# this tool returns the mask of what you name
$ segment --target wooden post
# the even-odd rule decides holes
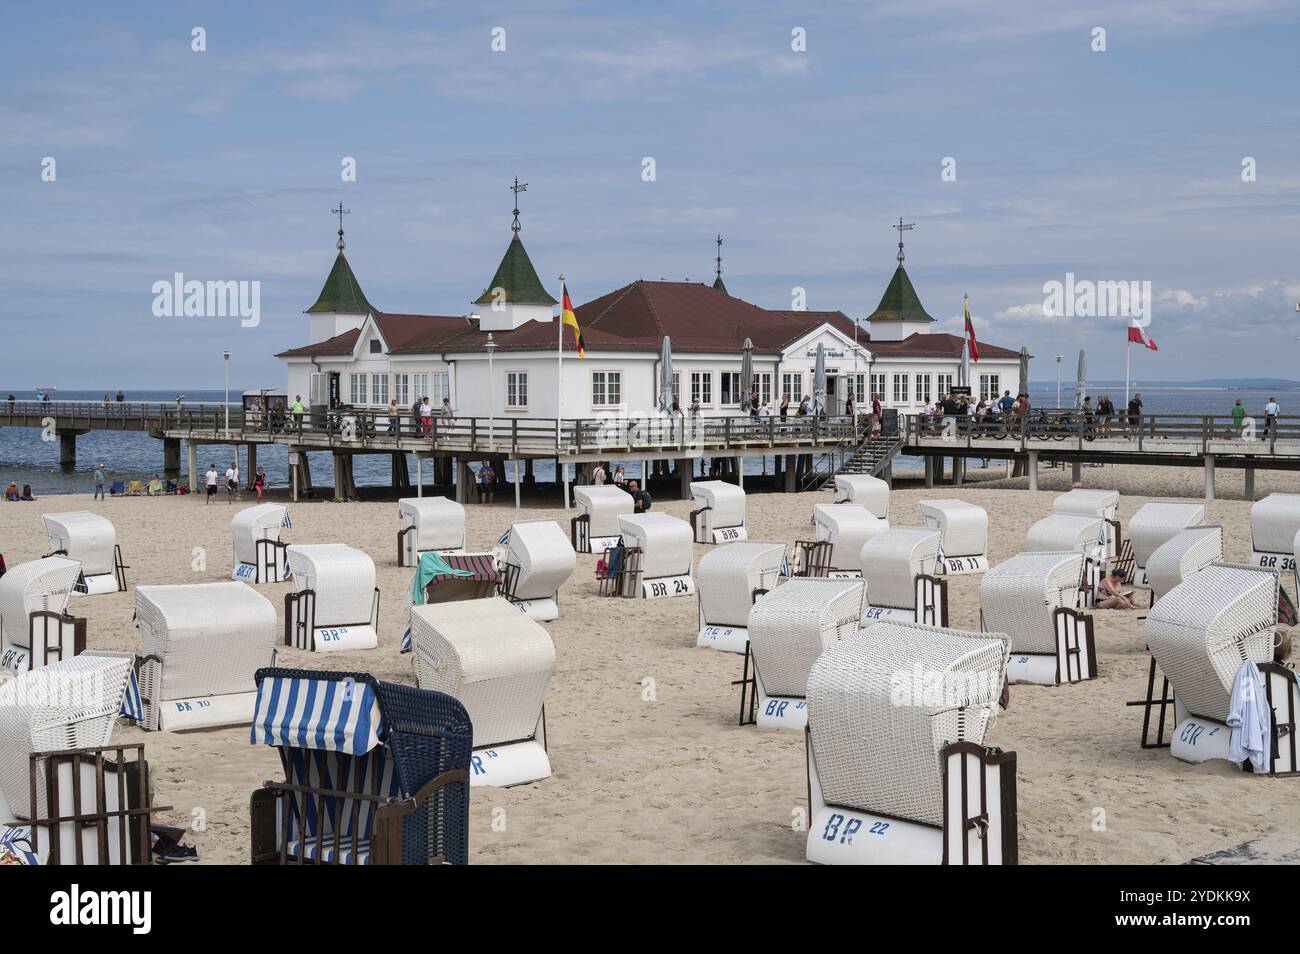
[[[1244,468],[1244,479],[1245,489],[1244,496],[1247,501],[1254,501],[1255,497],[1255,469],[1253,466]]]
[[[198,481],[198,461],[197,446],[193,440],[186,440],[188,473],[187,477],[188,483],[188,488],[191,494],[197,493],[199,488]]]
[[[679,493],[681,499],[691,499],[690,485],[692,481],[693,473],[693,462],[689,459],[679,459],[677,468],[680,484],[680,489]]]
[[[1213,501],[1215,498],[1215,456],[1208,453],[1205,457],[1205,501]]]
[[[513,462],[515,501],[516,510],[521,507],[521,473],[522,461],[516,458]],[[513,422],[517,425],[517,419]]]
[[[1076,459],[1072,464],[1072,471],[1071,475],[1072,487],[1079,487],[1082,485],[1081,466],[1081,461]]]
[[[1038,488],[1038,451],[1028,451],[1028,458],[1027,466],[1028,478],[1028,490],[1037,492]]]

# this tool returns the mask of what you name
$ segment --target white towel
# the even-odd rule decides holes
[[[1260,671],[1254,662],[1246,660],[1240,666],[1234,680],[1227,723],[1230,729],[1227,758],[1240,763],[1248,758],[1256,772],[1267,772],[1271,762],[1271,743],[1272,715],[1267,701],[1264,683]]]

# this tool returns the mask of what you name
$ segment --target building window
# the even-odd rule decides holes
[[[389,382],[387,374],[376,374],[371,375],[372,388],[371,393],[371,404],[378,406],[387,406],[389,398]]]
[[[846,376],[848,381],[849,394],[851,395],[856,406],[860,407],[867,403],[867,398],[865,393],[866,375],[862,373],[851,373]]]
[[[803,372],[782,373],[782,399],[788,396],[792,404],[798,404],[803,398]]]
[[[738,406],[749,396],[741,394],[741,376],[739,372],[725,371],[721,373],[720,402],[722,406]]]
[[[707,371],[703,372],[691,372],[691,402],[706,406],[711,405],[713,401],[712,394],[712,385],[713,379],[712,372]]]
[[[528,405],[528,376],[526,371],[508,371],[506,377],[506,409],[526,409]]]
[[[592,407],[613,407],[621,404],[621,371],[593,371],[591,380],[592,388]]]
[[[680,408],[681,402],[681,372],[674,372],[672,380],[672,389],[673,399]]]
[[[893,377],[893,403],[898,404],[905,404],[909,402],[908,391],[909,377],[905,374],[895,374]]]
[[[937,375],[937,393],[941,399],[951,394],[954,387],[955,376],[951,373],[942,373]]]
[[[980,400],[988,400],[996,398],[999,394],[1000,378],[999,374],[980,374]]]
[[[919,403],[930,404],[933,400],[933,396],[931,388],[932,376],[928,374],[917,374],[915,377],[915,389],[916,399]]]
[[[413,390],[411,396],[412,402],[422,401],[429,396],[427,390],[427,375],[422,373],[412,374],[412,386]]]
[[[368,381],[368,375],[363,373],[359,374],[354,373],[350,375],[350,404],[355,406],[362,405],[366,403]]]
[[[405,407],[411,402],[409,387],[410,383],[408,374],[394,374],[393,378],[394,398],[400,407]]]
[[[450,399],[449,376],[449,372],[434,372],[431,376],[432,385],[431,400],[431,405],[435,408],[440,407],[443,400]]]
[[[760,404],[766,403],[770,406],[772,398],[772,372],[755,372],[755,383],[758,385]]]
[[[871,373],[870,377],[871,399],[879,398],[883,401],[887,395],[886,386],[886,375],[883,373]]]
[[[380,341],[376,339],[372,339],[369,343],[369,354],[382,354],[382,345]]]

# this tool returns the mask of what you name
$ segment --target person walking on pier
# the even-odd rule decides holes
[[[94,494],[93,499],[102,499],[105,497],[106,487],[108,482],[105,467],[101,462],[96,469],[93,476],[94,486]]]
[[[301,432],[305,408],[302,402],[300,393],[295,398],[291,406],[291,413],[294,419],[296,428]]]
[[[1140,424],[1143,405],[1141,398],[1140,392],[1135,392],[1133,396],[1129,401],[1127,407],[1128,422],[1130,429],[1135,437],[1140,431]]]
[[[399,414],[398,405],[395,398],[389,401],[388,412],[388,421],[387,430],[390,435],[397,436],[398,432],[398,420]]]
[[[1276,438],[1277,419],[1280,413],[1280,407],[1274,396],[1270,396],[1265,408],[1265,428],[1266,436],[1270,438]]]
[[[1244,421],[1246,414],[1246,410],[1241,399],[1237,399],[1231,411],[1233,426],[1233,430],[1237,437],[1242,437],[1244,430]]]

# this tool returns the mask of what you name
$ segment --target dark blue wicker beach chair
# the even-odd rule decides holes
[[[250,799],[253,864],[466,864],[468,860],[469,772],[472,744],[472,724],[462,704],[445,693],[379,681],[369,674],[264,667],[255,674],[258,691],[250,742],[279,747],[286,780],[266,782]]]

